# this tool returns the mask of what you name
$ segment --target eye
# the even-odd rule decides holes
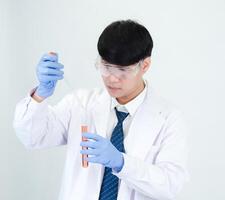
[[[119,70],[123,72],[127,70],[123,68],[119,68]]]
[[[104,68],[108,70],[110,67],[110,66],[106,64],[102,66],[106,67]]]

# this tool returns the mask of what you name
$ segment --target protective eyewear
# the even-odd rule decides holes
[[[142,60],[137,63],[133,64],[134,65],[124,66],[114,65],[110,64],[105,61],[99,56],[98,57],[95,64],[96,69],[100,72],[102,76],[107,77],[111,74],[120,79],[128,79],[134,77],[138,72],[140,68]]]

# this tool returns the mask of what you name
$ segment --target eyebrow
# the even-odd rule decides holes
[[[117,67],[121,67],[118,65],[116,65],[108,62],[102,59],[102,62],[107,65],[111,65]]]
[[[101,62],[102,60],[103,64],[108,65],[112,65],[113,67],[120,68],[129,68],[131,66],[136,65],[141,61],[138,61],[138,62],[131,65],[125,66],[118,65],[109,63],[103,59],[101,57]]]
[[[112,65],[114,65],[102,59],[101,60],[103,63]]]

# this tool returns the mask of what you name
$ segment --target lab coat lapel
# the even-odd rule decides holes
[[[148,90],[146,98],[143,103],[138,109],[134,117],[130,127],[128,135],[124,142],[125,146],[126,153],[130,155],[135,156],[143,160],[148,152],[155,141],[162,125],[164,123],[164,119],[160,116],[161,110],[156,95],[151,87],[149,87]]]

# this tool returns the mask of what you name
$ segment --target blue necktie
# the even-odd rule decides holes
[[[105,166],[105,170],[101,187],[99,198],[99,200],[116,200],[117,198],[118,192],[118,188],[119,178],[111,173],[113,169],[106,167]],[[124,140],[123,132],[123,128],[122,124],[124,120],[128,115],[130,113],[128,113],[117,111],[116,107],[115,109],[116,113],[118,121],[118,122],[112,133],[111,139],[110,140],[115,147],[121,152],[126,152],[124,151],[123,138]]]

